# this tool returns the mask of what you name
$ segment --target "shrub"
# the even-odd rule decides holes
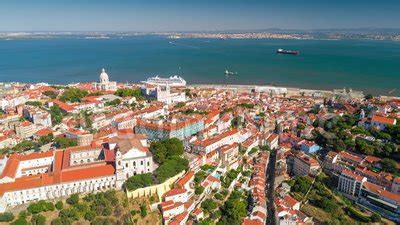
[[[141,205],[140,208],[140,214],[142,218],[146,217],[147,215],[147,209],[145,205]]]
[[[79,201],[79,195],[77,194],[72,194],[66,201],[68,204],[73,205],[77,204]]]
[[[133,210],[131,210],[130,213],[133,217],[134,216],[139,213],[137,212],[139,211]]]
[[[363,214],[356,210],[352,207],[347,207],[348,211],[349,214],[353,216],[359,220],[363,221],[361,222],[365,222],[367,223],[371,222],[371,219],[370,218],[363,215]]]
[[[381,216],[379,214],[375,213],[373,213],[370,218],[372,222],[380,222],[381,220]]]
[[[96,217],[96,213],[92,211],[88,211],[87,213],[86,211],[85,217],[84,215],[85,220],[91,221]]]

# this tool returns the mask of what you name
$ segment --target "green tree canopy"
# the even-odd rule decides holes
[[[85,90],[80,89],[76,88],[69,88],[64,91],[64,93],[60,96],[60,100],[64,102],[72,102],[70,103],[76,102],[80,102],[82,98],[88,95],[89,93]]]
[[[56,92],[52,91],[46,91],[42,93],[52,99],[56,99],[58,94]]]
[[[147,187],[152,185],[153,183],[152,173],[147,173],[143,174],[140,174],[130,177],[125,183],[126,188],[131,191],[135,190],[139,188]]]
[[[58,124],[61,123],[62,120],[64,116],[63,112],[62,112],[60,107],[57,105],[53,105],[50,109],[50,113],[52,120],[52,121],[54,124]]]
[[[57,147],[60,148],[66,148],[70,147],[77,146],[77,141],[74,139],[67,138],[63,137],[57,137],[56,139],[55,137],[55,142]]]
[[[166,160],[170,159],[174,156],[179,156],[183,154],[184,152],[183,142],[176,138],[170,138],[172,139],[167,139],[159,141],[153,142],[151,143],[150,148],[149,148],[153,155],[156,162],[160,164],[164,163]]]
[[[141,92],[140,88],[131,89],[127,88],[122,88],[124,89],[119,89],[113,94],[122,97],[134,97],[138,99],[138,100],[143,98]]]

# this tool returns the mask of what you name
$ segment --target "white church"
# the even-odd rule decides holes
[[[109,77],[107,73],[106,73],[104,68],[103,68],[99,78],[100,78],[100,82],[98,83],[94,83],[92,84],[94,89],[101,91],[116,91],[117,89],[117,83],[114,81],[109,81]]]

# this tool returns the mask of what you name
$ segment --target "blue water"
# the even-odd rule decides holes
[[[390,90],[392,95],[400,95],[400,42],[357,40],[330,41],[326,40],[232,40],[200,39],[168,39],[163,37],[149,36],[101,39],[68,38],[16,40],[0,40],[0,81],[44,82],[55,83],[61,83],[91,81],[97,80],[101,68],[105,67],[111,79],[121,82],[136,82],[157,74],[164,75],[177,74],[183,76],[189,83],[246,84],[271,84],[282,86],[328,89],[347,87],[376,94],[387,94]],[[293,50],[298,50],[302,53],[298,56],[274,54],[277,48]],[[226,77],[224,73],[226,69],[239,73],[239,75]]]

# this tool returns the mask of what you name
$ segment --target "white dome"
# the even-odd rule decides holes
[[[107,73],[106,73],[104,68],[103,68],[101,73],[100,76],[100,83],[107,83],[109,82],[109,78]]]

